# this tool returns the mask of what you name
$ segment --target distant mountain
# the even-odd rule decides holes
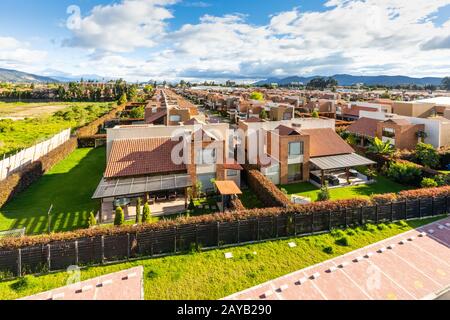
[[[344,86],[349,86],[360,83],[367,85],[382,85],[386,86],[407,85],[440,85],[443,78],[433,77],[415,78],[404,76],[388,76],[384,75],[376,76],[354,76],[346,74],[338,74],[331,77],[338,81],[338,84]],[[320,76],[303,77],[293,76],[292,77],[282,78],[269,78],[266,80],[256,82],[255,85],[260,85],[276,83],[279,85],[287,85],[294,82],[298,82],[306,84],[311,80]]]
[[[68,76],[54,75],[56,76],[51,75],[51,78],[55,79],[61,82],[74,82],[79,81],[83,78],[83,81],[95,81],[102,82],[106,81],[115,80],[115,78],[105,77],[104,77],[97,75],[82,75],[76,76],[66,75]]]
[[[58,82],[58,80],[49,77],[36,75],[19,71],[15,70],[5,69],[0,68],[0,82],[16,82],[35,83]]]

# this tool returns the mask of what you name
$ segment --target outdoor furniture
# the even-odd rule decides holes
[[[161,202],[167,200],[167,197],[164,195],[160,195],[162,196],[158,196],[156,199],[157,202]]]
[[[357,177],[359,173],[358,172],[357,170],[351,169],[349,170],[350,176],[355,177]]]
[[[169,195],[169,200],[172,201],[176,200],[177,196],[177,193],[173,193]]]

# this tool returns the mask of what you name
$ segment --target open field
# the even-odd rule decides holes
[[[52,203],[53,207],[50,226],[52,231],[66,231],[81,228],[86,226],[88,214],[91,210],[95,211],[99,210],[99,202],[91,199],[94,192],[102,176],[105,166],[105,149],[77,149],[69,156],[27,189],[0,209],[0,231],[12,228],[26,228],[28,234],[47,232],[47,211]]]
[[[40,142],[67,128],[77,128],[91,122],[111,110],[115,105],[115,103],[70,103],[40,104],[6,103],[0,102],[0,151],[0,155],[13,153],[21,149],[29,147],[36,143]],[[6,116],[15,117],[14,119],[1,119]],[[32,114],[37,114],[36,118],[32,118]]]
[[[392,181],[382,176],[376,177],[376,182],[371,184],[329,189],[331,198],[331,200],[348,199],[358,197],[368,197],[374,194],[395,193],[409,188]],[[290,196],[293,194],[311,198],[312,202],[317,200],[319,189],[307,181],[302,183],[298,183],[286,185],[281,185],[280,188],[284,188]]]
[[[81,280],[88,279],[140,265],[144,266],[144,282],[145,298],[150,300],[163,299],[217,299],[306,267],[329,259],[393,236],[439,219],[435,218],[388,224],[382,224],[378,226],[368,225],[325,234],[262,243],[237,247],[159,258],[138,261],[106,266],[85,268],[81,272]],[[28,286],[17,288],[17,280],[0,282],[0,299],[14,299],[59,287],[65,285],[70,273],[61,272],[28,279]],[[349,241],[348,246],[338,245],[340,237],[347,237]],[[232,252],[235,258],[228,260],[224,259],[224,252]],[[292,241],[296,243],[298,247],[290,248],[287,244]]]

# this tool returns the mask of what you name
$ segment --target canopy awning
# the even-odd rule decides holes
[[[110,198],[108,197],[130,196],[144,193],[162,191],[185,188],[193,185],[190,175],[183,174],[181,175],[173,175],[157,176],[133,178],[113,179],[109,179],[107,180],[103,178],[97,188],[92,198],[95,199]]]
[[[311,158],[310,162],[322,170],[327,170],[348,168],[360,166],[373,165],[377,163],[355,153],[350,154],[345,154],[341,155]]]
[[[239,195],[243,193],[233,180],[228,180],[226,181],[216,181],[215,184],[218,190],[221,195]]]

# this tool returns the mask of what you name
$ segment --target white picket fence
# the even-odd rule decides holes
[[[26,149],[24,149],[11,156],[7,158],[4,156],[0,163],[0,181],[6,178],[13,173],[25,165],[37,160],[48,153],[64,143],[70,139],[71,133],[71,129],[69,128],[55,135],[51,138]]]

